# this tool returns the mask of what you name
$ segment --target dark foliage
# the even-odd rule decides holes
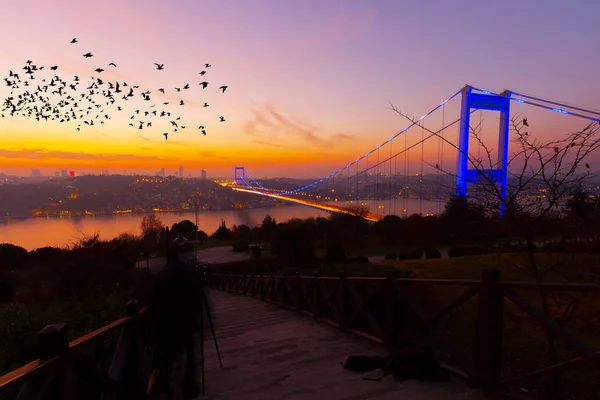
[[[7,243],[0,243],[0,271],[6,271],[17,270],[22,268],[26,265],[28,258],[28,254],[27,250],[19,246],[13,244]]]

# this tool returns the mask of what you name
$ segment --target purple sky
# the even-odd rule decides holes
[[[130,130],[124,117],[105,129],[75,132],[73,127],[15,119],[0,119],[0,171],[28,171],[41,164],[48,173],[77,161],[78,169],[119,171],[129,169],[113,159],[131,159],[131,168],[153,171],[161,167],[174,168],[181,161],[189,171],[207,167],[214,175],[229,175],[234,165],[244,165],[257,176],[278,175],[315,176],[339,168],[406,126],[406,121],[387,109],[390,102],[411,115],[420,116],[466,84],[498,91],[510,89],[600,110],[600,23],[600,0],[570,1],[380,0],[225,0],[203,1],[105,0],[100,2],[31,0],[3,5],[0,34],[4,38],[0,63],[2,73],[20,68],[28,58],[45,65],[58,64],[61,72],[93,76],[84,70],[114,61],[120,68],[111,72],[113,78],[134,81],[147,88],[178,86],[184,81],[195,83],[205,61],[213,64],[210,79],[229,86],[227,96],[210,95],[212,110],[207,115],[207,137],[190,130],[165,143],[160,131],[139,133]],[[184,113],[192,125],[204,121],[199,116],[202,111],[191,105]],[[541,117],[536,121],[538,131],[556,129],[557,124]],[[152,63],[165,63],[165,72],[158,76]],[[89,63],[80,56],[89,50],[96,55]],[[198,91],[186,101],[205,101]],[[227,124],[218,124],[218,115],[227,115]],[[73,36],[80,40],[76,48],[68,42]],[[569,121],[559,128],[570,129]],[[9,93],[2,87],[1,97]]]

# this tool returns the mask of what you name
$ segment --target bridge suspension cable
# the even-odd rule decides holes
[[[345,166],[330,174],[318,180],[299,188],[281,193],[281,195],[286,195],[296,193],[312,187],[329,179],[335,175],[340,173],[361,161],[365,159],[370,155],[393,140],[400,135],[404,133],[414,126],[419,124],[426,117],[439,109],[462,92],[457,90],[457,92],[442,102],[434,108],[425,114],[391,137],[384,142]]]

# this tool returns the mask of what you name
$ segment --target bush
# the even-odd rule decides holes
[[[388,260],[394,260],[398,258],[398,254],[396,253],[389,253],[385,255],[385,259]]]
[[[357,256],[355,259],[356,262],[361,263],[370,263],[370,262],[367,256]]]
[[[467,253],[466,248],[464,247],[452,247],[448,249],[448,257],[454,258],[455,257],[462,257],[466,255]]]
[[[232,246],[232,250],[235,252],[244,252],[248,250],[249,248],[249,242],[245,240],[240,239],[236,239],[233,243]]]
[[[0,243],[0,271],[6,271],[17,270],[23,268],[27,262],[29,254],[26,249],[16,245],[8,243]]]
[[[437,249],[431,249],[425,251],[425,258],[428,259],[437,259],[441,258],[441,254],[439,250]]]
[[[346,255],[344,247],[340,243],[336,242],[330,242],[326,247],[326,261],[329,263],[337,263],[342,262],[346,259]]]
[[[421,250],[413,250],[411,251],[407,251],[399,252],[398,255],[398,259],[401,260],[410,260],[421,259],[423,255],[423,251]]]
[[[14,280],[3,274],[0,278],[0,302],[12,302],[14,298],[15,294],[15,285]]]

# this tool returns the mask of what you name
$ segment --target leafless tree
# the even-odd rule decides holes
[[[541,228],[551,220],[560,215],[563,203],[575,190],[592,177],[591,167],[588,161],[589,156],[600,147],[600,122],[591,122],[579,131],[565,135],[560,139],[544,141],[531,132],[530,123],[523,115],[517,114],[511,118],[510,125],[513,152],[509,156],[506,194],[504,197],[496,175],[490,172],[499,168],[493,149],[487,146],[482,137],[482,124],[470,128],[471,137],[482,149],[478,156],[465,154],[470,168],[476,171],[479,177],[478,182],[470,183],[469,200],[486,211],[488,215],[507,227],[526,244],[526,253],[529,265],[528,269],[537,283],[542,282],[548,273],[556,270],[560,267],[559,263],[543,266],[538,263],[535,244],[539,237]],[[587,294],[552,293],[541,290],[539,294],[542,309],[547,314],[554,310],[553,316],[559,324],[564,326],[571,321],[578,306]],[[459,147],[445,137],[425,127],[422,123],[391,106],[391,109],[414,124],[433,135],[460,152]],[[550,364],[556,364],[558,359],[553,335],[548,332],[548,356]],[[560,381],[556,375],[554,391],[560,392]],[[457,175],[449,171],[441,171],[453,175]],[[499,217],[503,209],[504,215]]]

